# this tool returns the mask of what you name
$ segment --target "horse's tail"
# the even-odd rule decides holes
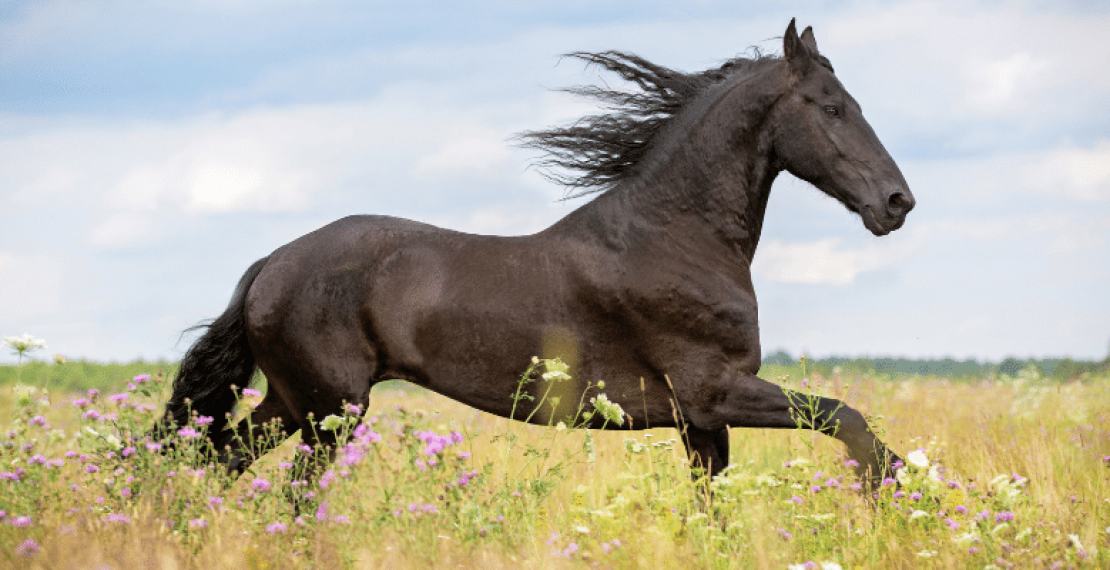
[[[156,434],[165,435],[167,419],[180,428],[189,424],[191,414],[214,418],[208,429],[214,441],[219,439],[226,426],[239,394],[231,386],[241,390],[247,387],[256,370],[256,361],[247,339],[245,323],[245,306],[247,294],[252,284],[267,262],[268,257],[256,261],[242,277],[225,312],[211,322],[200,324],[190,329],[208,329],[190,348],[183,358],[173,385],[172,395],[166,405],[164,420],[155,427]]]

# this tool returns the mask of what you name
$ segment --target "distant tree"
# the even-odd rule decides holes
[[[763,358],[763,363],[768,364],[784,366],[789,366],[794,364],[798,361],[784,350],[781,349],[769,355],[768,355]]]
[[[1026,366],[1026,362],[1017,359],[1012,357],[1008,357],[999,364],[997,368],[999,373],[1011,376],[1015,376]]]

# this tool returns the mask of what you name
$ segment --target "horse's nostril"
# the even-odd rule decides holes
[[[892,213],[899,214],[907,212],[912,208],[912,204],[903,192],[895,192],[888,197],[888,207]]]

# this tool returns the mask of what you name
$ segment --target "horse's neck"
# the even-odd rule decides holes
[[[656,169],[648,176],[626,182],[600,196],[563,220],[553,230],[561,226],[579,235],[595,235],[600,241],[621,247],[628,242],[623,237],[631,231],[649,231],[659,240],[690,241],[695,249],[707,251],[715,249],[714,258],[720,253],[738,256],[748,263],[752,260],[759,240],[771,186],[779,171],[772,166],[769,148],[759,148],[759,137],[751,137],[752,146],[739,153],[733,148],[713,148],[711,142],[720,138],[707,133],[696,133],[668,158],[669,164]]]

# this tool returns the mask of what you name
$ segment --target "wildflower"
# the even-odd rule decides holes
[[[263,478],[255,478],[252,482],[252,490],[259,492],[265,492],[271,489],[272,485],[269,481]]]
[[[601,416],[608,422],[614,423],[617,425],[623,425],[625,413],[619,404],[610,401],[605,394],[599,394],[597,397],[591,398],[590,402]]]
[[[962,505],[959,505],[954,509],[956,513],[962,514],[966,514],[968,511],[968,509]]]
[[[260,391],[250,388],[246,388],[242,390],[242,395],[248,397],[259,397],[262,395]],[[278,522],[274,524],[279,524]]]
[[[959,529],[961,525],[957,522],[950,518],[945,518],[944,520],[945,524],[949,527],[950,530],[955,530]]]
[[[921,510],[914,510],[911,514],[909,518],[910,521],[920,518],[929,516],[929,513]]]
[[[922,498],[922,494],[919,492],[914,492],[910,494],[910,499],[914,501],[920,500]]]
[[[859,464],[856,460],[852,459],[848,459],[848,460],[844,462],[844,466],[854,468],[859,466]]]
[[[201,433],[189,426],[180,429],[176,432],[181,437],[187,439],[193,439],[201,437]]]
[[[131,489],[129,488],[124,488],[120,491],[121,497],[125,499],[130,497],[132,493]]]
[[[89,404],[89,400],[86,398],[79,398],[72,401],[71,404],[76,407],[83,408]]]
[[[333,522],[335,522],[339,524],[350,524],[350,522],[349,518],[343,515],[338,515],[333,518]]]
[[[320,428],[327,431],[336,431],[346,424],[346,420],[340,416],[332,415],[328,415],[319,423]]]
[[[89,409],[89,410],[83,413],[81,417],[87,420],[91,419],[92,420],[96,420],[100,418],[100,414],[97,410],[93,409]]]
[[[903,497],[904,496],[904,492],[902,490],[898,490],[894,492],[893,497],[893,498],[898,499]]]
[[[222,505],[224,500],[222,497],[211,497],[209,500],[209,507],[214,509],[217,507]]]
[[[287,528],[286,525],[280,522],[274,522],[266,527],[266,531],[270,534],[277,534],[286,532]]]
[[[149,381],[151,377],[150,374],[141,374],[133,377],[133,381],[137,384],[141,384]]]
[[[280,462],[278,467],[282,470],[287,470],[292,468],[293,467],[293,463],[289,462]]]
[[[815,485],[810,488],[810,492],[813,493],[817,493],[821,491],[822,487],[818,485]]]
[[[1003,511],[996,514],[995,518],[996,522],[1009,522],[1014,520],[1014,514],[1009,511]]]
[[[790,501],[791,501],[797,504],[801,504],[805,501],[800,497],[795,495],[791,497]]]
[[[360,405],[348,404],[345,411],[350,414],[358,415],[362,415],[362,410]]]
[[[148,451],[157,451],[162,449],[162,444],[155,442],[149,442],[144,445]]]
[[[885,487],[894,485],[896,481],[892,478],[886,477],[882,482],[882,486]]]
[[[124,401],[128,398],[128,393],[117,393],[119,394],[114,394],[109,397],[109,400],[111,403],[118,404]]]
[[[783,528],[778,528],[777,531],[783,539],[788,540],[792,539],[792,534],[788,532]]]
[[[198,426],[203,426],[211,424],[213,422],[213,418],[208,416],[199,416],[195,418],[194,423]]]
[[[906,461],[915,468],[923,469],[929,467],[930,463],[923,450],[918,449],[910,452],[906,455]]]
[[[197,519],[193,519],[188,522],[188,526],[191,528],[198,529],[207,527],[208,524],[206,520],[199,518]]]
[[[99,471],[99,467],[97,465],[93,464],[90,464],[86,465],[86,472],[92,474],[92,473],[96,473]]]
[[[320,489],[325,489],[335,480],[336,474],[333,470],[329,469],[323,476],[319,482]]]
[[[328,506],[327,502],[322,502],[319,506],[315,514],[316,519],[320,521],[324,521],[328,520],[328,514],[327,512]]]
[[[32,556],[41,550],[41,547],[32,539],[28,538],[19,545],[16,550],[16,554],[19,556]]]
[[[131,522],[129,518],[123,514],[115,513],[109,513],[105,518],[106,521],[112,523],[128,524]]]
[[[128,446],[121,451],[121,455],[124,457],[128,457],[136,452],[136,448],[132,446]]]
[[[31,525],[33,521],[30,516],[19,516],[13,518],[10,524],[16,527],[26,527]]]

